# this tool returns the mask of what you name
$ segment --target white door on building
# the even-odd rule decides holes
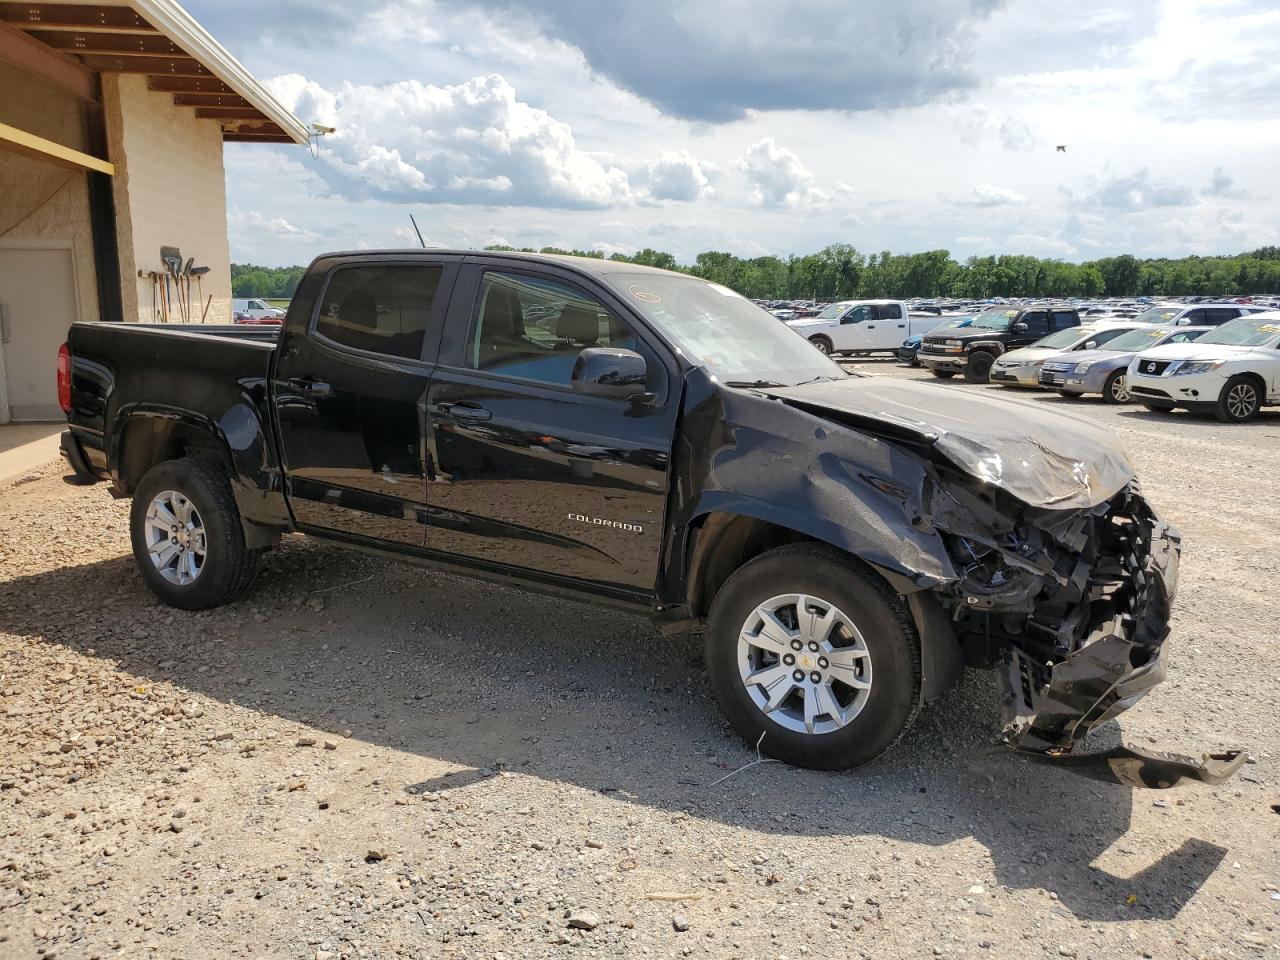
[[[56,370],[58,348],[65,340],[71,323],[78,319],[73,253],[70,248],[31,248],[0,246],[0,422],[56,420],[64,416],[57,399]]]

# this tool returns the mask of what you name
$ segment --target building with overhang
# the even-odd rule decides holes
[[[231,288],[223,146],[227,142],[305,144],[309,133],[189,14],[173,0],[67,0],[51,4],[0,0],[0,422],[60,418],[54,374],[57,350],[73,321],[230,322]]]

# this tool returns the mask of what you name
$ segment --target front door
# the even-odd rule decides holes
[[[281,339],[273,387],[286,476],[294,517],[301,526],[368,540],[422,549],[426,506],[424,410],[432,358],[423,353],[427,330],[438,331],[454,264],[416,260],[411,263],[345,262],[326,277],[315,313],[304,329],[291,328]]]
[[[836,349],[842,351],[860,351],[874,349],[874,337],[877,324],[875,307],[866,303],[852,307],[842,318],[839,327],[834,335]]]
[[[64,417],[57,398],[56,367],[58,348],[66,339],[70,324],[78,319],[78,312],[73,255],[70,248],[20,248],[0,247],[0,422],[58,420]]]
[[[1018,322],[1027,329],[1012,332],[1008,346],[1010,350],[1029,345],[1048,335],[1049,331],[1049,320],[1047,311],[1027,311]]]
[[[661,358],[664,349],[602,290],[590,291],[575,275],[550,268],[482,267],[467,267],[447,325],[447,337],[431,382],[428,406],[434,476],[429,488],[428,550],[540,578],[585,580],[630,593],[651,592],[656,581],[679,387]],[[579,353],[587,347],[617,347],[641,352],[648,362],[652,402],[641,404],[576,394],[570,380]]]

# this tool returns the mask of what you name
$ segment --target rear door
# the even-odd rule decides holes
[[[273,384],[278,427],[292,510],[299,525],[342,536],[419,549],[423,547],[426,503],[424,405],[433,359],[425,350],[435,344],[457,263],[423,257],[403,262],[380,257],[364,261],[341,260],[325,277],[305,327],[291,325],[282,336]]]
[[[429,391],[430,451],[435,477],[429,488],[428,550],[540,579],[586,580],[629,594],[651,593],[656,581],[680,382],[670,352],[607,290],[573,272],[546,265],[476,260],[464,266]],[[590,346],[632,349],[646,358],[653,402],[642,404],[576,394],[569,383],[579,352]]]
[[[908,335],[908,316],[900,303],[875,304],[876,316],[873,329],[868,328],[868,338],[874,345],[874,349],[883,350],[896,349]]]

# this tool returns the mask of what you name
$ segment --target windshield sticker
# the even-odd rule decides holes
[[[711,288],[723,296],[735,298],[741,298],[741,295],[729,288],[716,284],[712,283],[708,284]]]
[[[1158,338],[1166,335],[1166,331],[1152,331],[1147,334],[1148,337],[1154,338]]]
[[[1260,332],[1264,332],[1270,334],[1280,334],[1280,325],[1272,324],[1263,324],[1257,328]]]
[[[629,286],[629,292],[638,299],[651,304],[657,304],[662,302],[661,297],[657,294],[640,288],[635,285]]]

